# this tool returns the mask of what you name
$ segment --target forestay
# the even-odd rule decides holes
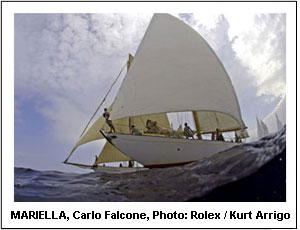
[[[111,114],[112,119],[117,119],[148,114],[154,114],[170,112],[187,111],[217,111],[226,114],[236,120],[241,128],[245,127],[241,117],[240,107],[234,90],[231,82],[223,66],[214,52],[202,37],[190,27],[176,18],[167,14],[155,14],[150,24],[138,49],[130,68],[118,93]]]

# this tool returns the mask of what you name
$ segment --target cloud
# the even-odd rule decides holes
[[[269,114],[284,95],[285,91],[285,14],[243,15],[235,14],[225,15],[213,15],[205,20],[203,15],[197,15],[193,14],[188,16],[179,14],[179,17],[187,23],[191,23],[192,27],[202,35],[216,53],[220,59],[228,73],[236,91],[240,104],[244,120],[247,126],[251,129],[255,128],[255,116],[264,117]],[[240,22],[243,17],[243,23]]]
[[[253,18],[248,30],[241,34],[234,44],[233,48],[244,65],[248,66],[249,70],[255,78],[255,83],[258,89],[257,96],[266,95],[268,100],[273,100],[279,97],[283,98],[285,93],[286,71],[286,14],[261,14],[252,16]]]
[[[81,129],[94,111],[126,61],[129,52],[134,53],[142,37],[151,18],[151,15],[90,14],[15,14],[15,78],[16,112],[23,101],[31,101],[36,104],[37,110],[51,122],[53,126],[52,135],[63,142],[74,143],[77,139]],[[37,103],[36,98],[40,98],[43,103]],[[21,113],[17,112],[16,117],[21,117]]]
[[[256,15],[250,14],[244,14],[242,15],[238,14],[211,15],[210,17],[206,15],[206,19],[202,15],[197,15],[193,14],[188,16],[184,14],[178,14],[181,18],[192,25],[208,42],[213,48],[225,66],[228,71],[235,66],[242,67],[243,73],[247,75],[247,78],[251,77],[251,82],[257,89],[257,96],[266,95],[265,99],[272,100],[279,97],[282,98],[285,93],[285,74],[286,66],[285,62],[286,42],[286,14],[260,14]],[[235,84],[235,71],[241,74],[240,69],[231,72],[230,76]],[[245,77],[239,75],[239,80]]]

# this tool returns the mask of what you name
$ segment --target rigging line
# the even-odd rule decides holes
[[[98,106],[96,110],[85,127],[80,136],[81,137],[84,133],[88,127],[90,123],[94,117],[97,113],[100,108],[106,99],[106,98],[115,84],[119,78],[122,72],[127,64],[127,62],[122,68],[116,79],[115,79],[113,83],[106,94],[99,106]]]

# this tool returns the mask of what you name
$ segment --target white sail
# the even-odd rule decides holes
[[[221,130],[222,131],[226,131],[239,130],[240,128],[240,124],[234,119],[230,116],[226,114],[216,112],[198,111],[197,114],[198,119],[200,126],[200,132],[203,133],[208,133],[215,132],[217,128]]]
[[[94,123],[84,134],[77,143],[76,146],[79,146],[86,143],[99,139],[103,139],[103,137],[99,131],[99,129],[103,128],[105,124],[105,120],[104,120],[103,116],[100,116]]]
[[[268,126],[270,133],[274,133],[277,132],[282,129],[283,126],[286,122],[286,95],[284,95],[280,101],[276,106],[273,111],[266,116],[263,120],[266,125]]]
[[[99,130],[102,129],[107,132],[111,129],[106,124],[102,114],[94,123],[84,134],[77,143],[76,146],[77,147],[81,145],[95,140],[102,139],[103,139],[103,137]],[[133,117],[131,119],[131,124],[141,131],[145,131],[146,129],[146,121],[149,119],[157,122],[159,126],[166,129],[170,129],[170,125],[168,119],[167,114],[152,114],[154,115],[149,115]],[[117,133],[125,133],[123,134],[129,133],[129,118],[120,118],[122,119],[113,120],[113,123]],[[110,107],[108,110],[110,111]]]
[[[269,135],[269,131],[267,126],[261,119],[260,121],[263,131],[263,136],[265,136]]]
[[[262,138],[264,135],[263,134],[264,132],[260,122],[258,118],[256,116],[257,126],[257,133],[258,139]]]
[[[190,27],[173,16],[166,14],[155,14],[150,24],[138,49],[134,59],[121,87],[117,95],[111,115],[111,119],[116,119],[147,114],[152,114],[183,111],[214,111],[226,114],[236,120],[240,127],[244,127],[244,123],[242,119],[239,104],[234,90],[231,81],[222,64],[212,49],[202,37]]]
[[[277,131],[279,131],[283,128],[283,124],[282,123],[278,117],[277,113],[275,113],[277,126]]]
[[[102,150],[101,153],[97,159],[96,163],[99,164],[103,163],[112,162],[127,161],[132,160],[131,158],[125,155],[117,149],[114,147],[108,142],[106,142],[105,145]]]

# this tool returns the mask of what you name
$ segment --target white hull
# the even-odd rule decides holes
[[[186,164],[191,162],[200,160],[211,156],[216,153],[227,149],[237,145],[237,143],[225,142],[220,141],[200,140],[182,139],[162,137],[129,135],[127,134],[107,134],[103,133],[107,140],[122,152],[143,165],[148,168],[173,166]]]
[[[92,167],[92,168],[95,172],[102,173],[118,174],[129,173],[140,171],[147,170],[147,168],[139,167],[114,167],[108,166],[102,167],[104,166],[99,166],[97,167]]]

